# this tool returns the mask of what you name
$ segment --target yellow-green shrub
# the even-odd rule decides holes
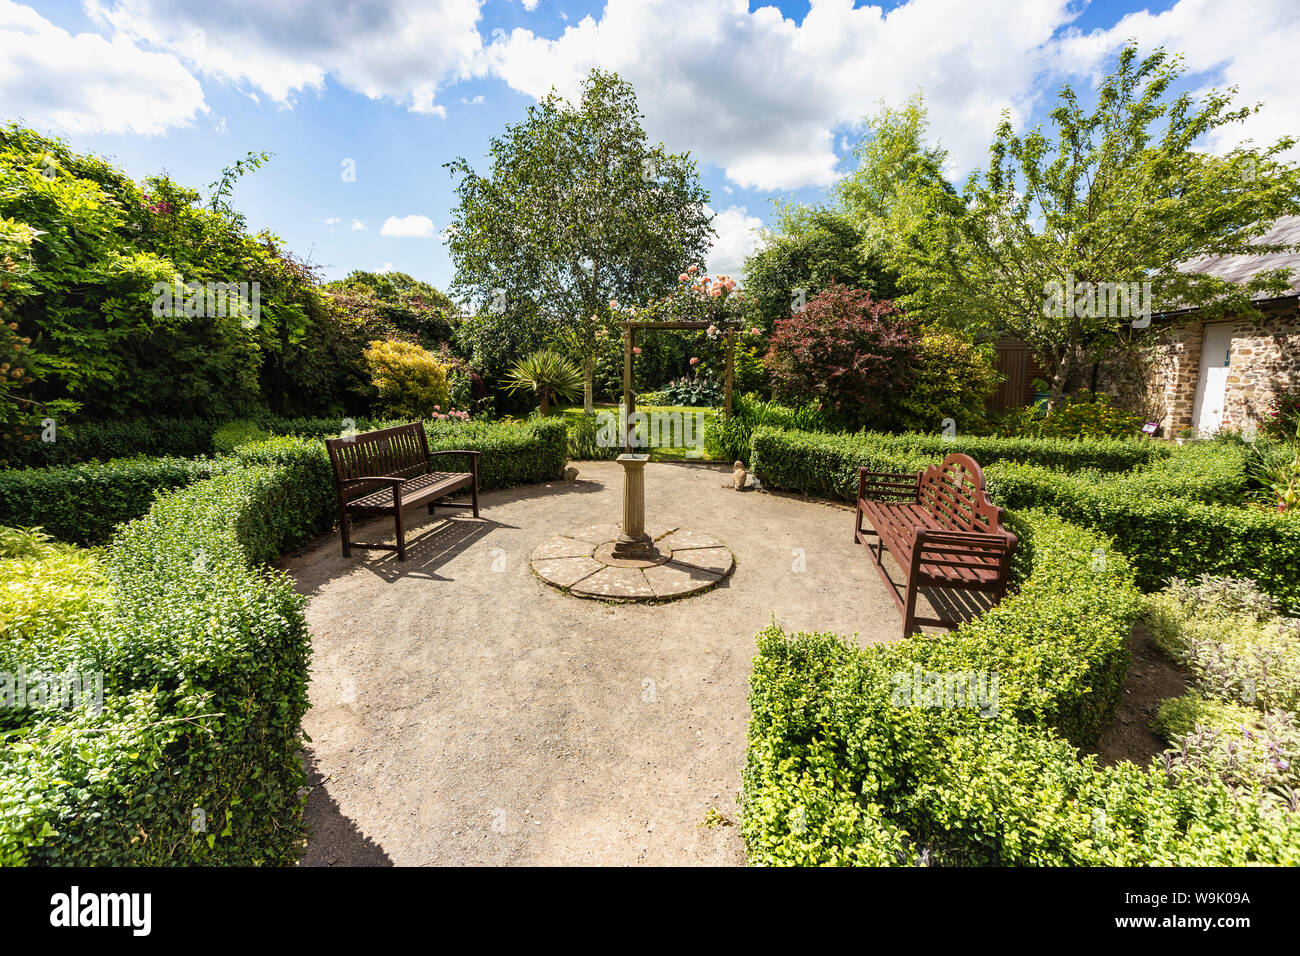
[[[451,400],[447,366],[433,353],[414,344],[393,340],[378,340],[370,343],[363,354],[377,392],[381,413],[395,417],[426,418],[449,409]]]

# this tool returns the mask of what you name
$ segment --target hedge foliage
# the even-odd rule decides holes
[[[163,491],[141,517],[121,527],[102,558],[107,594],[87,621],[78,617],[69,628],[46,627],[0,643],[0,672],[102,674],[103,710],[0,707],[0,864],[155,865],[188,864],[284,864],[296,860],[301,845],[303,772],[299,757],[310,648],[301,598],[286,575],[263,568],[264,563],[329,528],[334,516],[333,478],[320,438],[281,436],[237,447],[233,456],[213,462],[183,462],[190,485]],[[566,461],[566,431],[559,420],[510,425],[437,422],[428,428],[432,449],[479,449],[483,488],[553,479]],[[127,463],[17,472],[49,489],[62,477],[69,497],[86,488],[84,474]]]
[[[1138,584],[1145,590],[1158,590],[1172,577],[1193,578],[1205,574],[1252,578],[1293,614],[1300,610],[1300,522],[1294,515],[1220,504],[1209,504],[1187,497],[1161,497],[1146,484],[1141,471],[1118,481],[1101,481],[1094,475],[1065,473],[1023,464],[1003,463],[985,470],[986,483],[992,498],[1005,507],[1048,507],[1071,521],[1113,536],[1117,547],[1134,561]],[[1195,475],[1174,477],[1173,481],[1186,487],[1199,481]],[[1209,484],[1218,486],[1218,479],[1209,475]]]
[[[286,575],[256,567],[305,530],[287,517],[312,491],[301,468],[285,465],[251,465],[163,495],[144,518],[123,527],[104,557],[111,596],[96,619],[67,633],[0,643],[0,671],[102,675],[103,709],[4,708],[5,747],[0,752],[0,862],[7,864],[145,865],[291,863],[301,847],[303,771],[299,757],[310,648],[301,598]]]
[[[1127,472],[1136,467],[1161,461],[1170,454],[1168,445],[1148,440],[1093,439],[1089,440],[944,436],[918,433],[897,434],[869,433],[813,433],[760,426],[753,431],[750,467],[768,487],[851,500],[856,493],[858,468],[864,466],[876,470],[913,471],[937,462],[953,452],[973,456],[982,466],[1007,461],[1074,470],[1089,469],[1107,473]]]
[[[1245,449],[1227,442],[1198,443],[1181,449],[1146,440],[944,439],[938,436],[813,433],[760,428],[754,432],[752,468],[766,487],[848,500],[856,494],[858,467],[910,473],[935,463],[954,451],[970,454],[983,466],[990,497],[1006,508],[1049,508],[1069,520],[1114,538],[1116,547],[1133,560],[1138,584],[1146,591],[1160,589],[1171,577],[1192,578],[1204,573],[1252,578],[1294,614],[1300,609],[1300,522],[1295,516],[1239,506],[1246,493]]]
[[[23,527],[39,526],[58,540],[86,546],[106,543],[117,525],[141,516],[150,508],[157,491],[176,489],[212,474],[216,465],[212,460],[198,459],[138,457],[49,469],[34,468],[0,471],[0,525]]]
[[[1124,669],[1124,640],[1140,605],[1130,567],[1105,539],[1041,512],[1025,512],[1014,525],[1026,547],[1015,564],[1019,590],[983,617],[947,635],[924,635],[862,651],[829,633],[786,635],[774,626],[761,634],[751,685],[751,716],[743,791],[743,829],[750,861],[759,864],[1152,865],[1300,863],[1300,814],[1272,811],[1237,797],[1220,782],[1168,774],[1158,763],[1144,770],[1126,762],[1101,770],[1092,755],[1079,758],[1074,745],[1094,741],[1117,696]],[[994,714],[966,707],[914,706],[898,692],[917,677],[997,674]]]
[[[107,543],[116,525],[145,515],[158,492],[172,489],[249,464],[287,456],[305,465],[309,462],[317,492],[307,509],[310,526],[320,525],[335,509],[332,475],[322,437],[339,434],[339,420],[281,420],[293,433],[236,447],[233,455],[215,459],[133,458],[47,469],[35,468],[0,471],[0,525],[25,527],[40,526],[57,539],[82,545]],[[562,421],[532,421],[521,423],[458,422],[443,420],[425,424],[431,450],[480,450],[480,489],[501,488],[556,479],[567,462],[567,434]],[[357,425],[360,431],[383,424],[367,422]],[[468,467],[462,461],[453,467]]]

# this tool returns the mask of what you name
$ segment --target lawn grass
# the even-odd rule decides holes
[[[654,439],[662,436],[653,436],[650,451],[652,461],[700,461],[709,460],[701,444],[698,450],[699,456],[686,456],[687,449],[680,446],[662,445]],[[648,412],[694,414],[702,414],[706,420],[721,413],[721,409],[709,407],[675,406],[651,405],[653,406],[637,406],[636,412]],[[560,408],[559,413],[567,418],[575,418],[583,413],[582,404]],[[616,413],[619,407],[613,403],[596,403],[594,407],[597,414],[604,412]],[[702,426],[697,432],[697,440],[702,440]]]

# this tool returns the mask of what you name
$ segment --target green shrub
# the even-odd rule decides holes
[[[102,614],[61,640],[0,643],[0,670],[58,673],[71,669],[102,674],[103,710],[16,708],[9,718],[9,745],[0,751],[0,859],[7,863],[96,865],[281,864],[296,860],[302,841],[301,719],[307,707],[307,668],[310,646],[299,596],[286,575],[260,570],[254,564],[275,554],[296,532],[282,517],[306,485],[290,468],[254,464],[164,495],[143,518],[124,527],[105,555],[111,598]]]
[[[0,635],[5,640],[22,640],[40,632],[56,635],[62,634],[92,613],[103,592],[103,578],[96,553],[52,541],[40,528],[27,529],[0,527]]]
[[[1239,732],[1247,730],[1257,734],[1261,729],[1261,712],[1240,704],[1206,697],[1193,691],[1174,698],[1170,698],[1162,702],[1152,723],[1152,728],[1170,742],[1177,743],[1200,727],[1218,732]]]
[[[566,422],[568,433],[568,458],[575,461],[588,460],[604,460],[616,458],[622,451],[621,445],[602,444],[600,440],[601,420],[597,413],[584,413],[566,416]]]
[[[205,418],[158,418],[99,422],[57,424],[53,442],[36,441],[4,444],[0,449],[0,461],[7,462],[9,467],[54,467],[143,455],[154,457],[199,457],[212,452],[212,437],[218,423]]]
[[[710,458],[728,461],[742,460],[749,463],[753,432],[758,427],[774,427],[802,431],[826,431],[829,427],[829,421],[814,405],[807,405],[796,408],[762,400],[754,396],[739,396],[734,400],[732,416],[729,420],[720,415],[711,417],[706,423],[704,431],[704,443],[706,452]]]
[[[759,426],[752,435],[750,467],[768,487],[852,500],[856,492],[858,466],[884,471],[913,471],[938,462],[951,453],[969,454],[987,469],[992,463],[1009,461],[1076,470],[1095,469],[1104,472],[1124,472],[1169,456],[1169,446],[1151,441],[1040,439],[1011,438],[911,433],[894,435],[870,432],[813,434]]]
[[[85,546],[107,542],[118,524],[140,517],[149,509],[157,491],[178,488],[213,473],[214,461],[140,457],[56,468],[0,471],[0,524],[15,526],[41,526],[56,539]]]
[[[1026,513],[1012,519],[1025,545],[1015,564],[1020,589],[985,616],[949,634],[928,634],[861,650],[832,635],[786,635],[774,627],[761,634],[751,682],[751,716],[743,784],[743,830],[750,862],[762,864],[975,865],[1227,865],[1300,863],[1300,815],[1240,797],[1219,779],[1124,763],[1102,770],[1091,755],[1080,759],[1074,745],[1095,739],[1118,693],[1124,667],[1123,643],[1139,606],[1128,565],[1102,539],[1042,513]],[[998,675],[996,714],[968,706],[917,706],[899,693],[911,674],[958,675],[975,672]]]
[[[239,446],[263,440],[269,437],[269,433],[253,422],[246,420],[240,420],[227,423],[217,428],[212,437],[213,448],[218,455],[228,455],[235,451]]]
[[[990,496],[1005,508],[1044,507],[1053,509],[1066,519],[1115,537],[1116,546],[1133,560],[1141,588],[1154,592],[1173,577],[1193,578],[1204,573],[1251,578],[1293,613],[1300,608],[1300,576],[1294,572],[1300,565],[1300,521],[1294,515],[1174,498],[1148,497],[1139,480],[1098,481],[1096,476],[1064,473],[1024,464],[1006,462],[984,469]]]
[[[1109,397],[1103,394],[1093,394],[1085,390],[1076,396],[1066,396],[1059,405],[1037,424],[1037,434],[1043,437],[1093,438],[1108,437],[1119,438],[1138,435],[1142,422],[1141,417],[1113,405]]]

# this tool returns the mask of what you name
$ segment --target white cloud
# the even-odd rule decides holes
[[[885,12],[878,6],[854,7],[853,0],[814,0],[801,24],[785,18],[773,6],[750,10],[747,0],[722,0],[706,5],[690,0],[609,0],[598,19],[588,16],[551,41],[520,28],[486,48],[493,69],[514,88],[538,98],[554,87],[572,99],[591,66],[616,70],[636,87],[650,137],[721,166],[737,185],[766,190],[828,184],[837,177],[836,134],[855,125],[885,102],[895,106],[923,87],[933,124],[961,170],[981,164],[1003,108],[1017,121],[1027,116],[1035,100],[1036,78],[1051,66],[1054,32],[1074,17],[1069,0],[1010,0],[996,4],[977,4],[962,0],[915,0]]]
[[[207,111],[201,86],[175,56],[143,50],[126,38],[118,37],[111,42],[93,33],[73,35],[47,20],[30,7],[0,0],[0,100],[7,118],[21,117],[28,124],[69,133],[124,133],[156,135],[173,126],[190,125],[196,114]]]
[[[391,237],[416,238],[432,238],[434,233],[434,225],[431,219],[425,216],[412,214],[404,217],[389,217],[383,224],[380,231],[382,235]]]
[[[748,215],[745,207],[731,206],[718,213],[711,223],[717,234],[708,257],[707,270],[713,274],[724,274],[739,279],[744,260],[753,250],[759,239],[757,231],[762,225],[761,219]],[[713,210],[706,207],[706,211],[712,215]]]
[[[472,75],[481,49],[478,0],[391,0],[385,3],[356,3],[351,0],[231,0],[218,4],[200,4],[185,0],[86,0],[87,13],[119,34],[178,55],[207,76],[259,89],[279,103],[290,103],[301,90],[322,90],[327,76],[347,88],[375,99],[388,97],[415,111],[445,116],[445,109],[436,103],[437,91],[447,82]]]
[[[375,270],[376,273],[381,274],[389,273],[395,270],[392,262],[385,262],[379,266]]]
[[[1084,34],[1074,31],[1061,42],[1062,63],[1070,72],[1097,81],[1112,67],[1115,52],[1131,38],[1137,38],[1143,53],[1162,45],[1171,52],[1180,52],[1190,73],[1206,75],[1207,84],[1199,93],[1235,86],[1240,90],[1234,105],[1243,106],[1263,102],[1265,108],[1242,123],[1216,129],[1208,144],[1211,152],[1224,152],[1249,137],[1258,145],[1269,145],[1283,136],[1300,136],[1300,86],[1290,65],[1300,38],[1300,5],[1293,0],[1253,0],[1248,4],[1230,0],[1180,0],[1171,8],[1157,15],[1144,11],[1126,15],[1113,27]]]
[[[351,226],[352,231],[367,231],[366,225],[361,220],[353,218]]]
[[[338,224],[341,220],[336,217],[330,217],[323,220],[325,224],[332,226]]]

